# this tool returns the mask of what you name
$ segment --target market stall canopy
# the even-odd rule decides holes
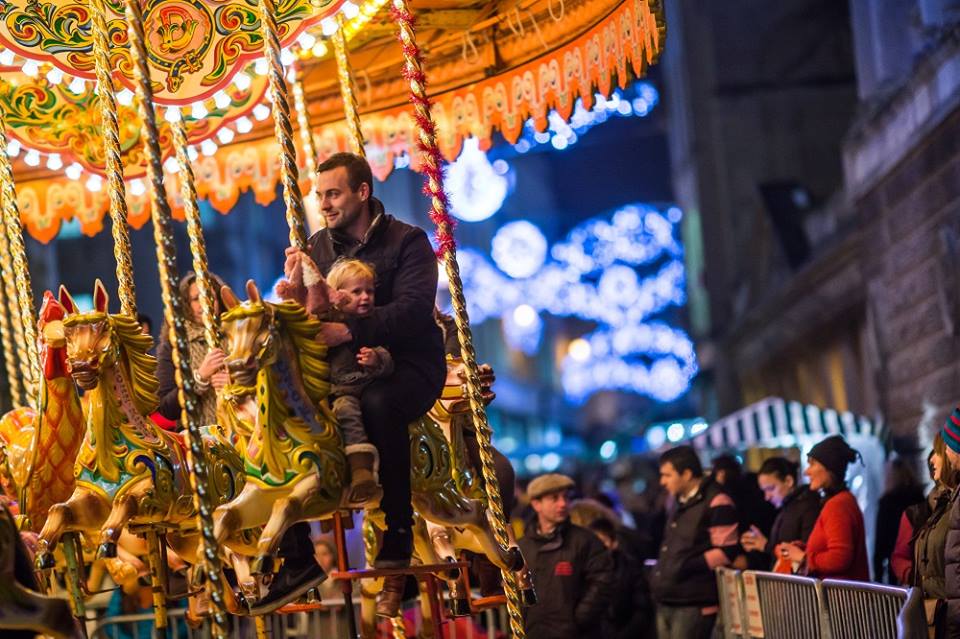
[[[690,442],[696,449],[717,451],[755,447],[784,447],[797,446],[799,438],[810,437],[818,439],[837,434],[845,437],[864,436],[873,437],[886,445],[888,433],[883,421],[852,414],[772,397],[761,400],[715,422],[704,431],[692,438]]]
[[[427,68],[442,154],[450,161],[459,154],[464,139],[473,135],[488,149],[496,133],[515,141],[529,120],[539,131],[547,128],[547,115],[553,110],[568,119],[578,99],[588,108],[598,93],[605,96],[642,75],[661,53],[666,32],[660,3],[654,0],[526,0],[504,14],[499,3],[489,1],[413,0],[412,5],[427,55]],[[397,157],[408,155],[412,169],[421,164],[413,143],[414,120],[407,99],[408,86],[401,73],[402,53],[394,38],[395,25],[389,14],[378,10],[385,2],[374,0],[358,7],[347,2],[330,4],[354,16],[344,27],[349,39],[369,159],[379,179],[387,179]],[[231,132],[213,153],[196,158],[197,193],[221,213],[228,213],[243,192],[251,190],[262,206],[275,200],[280,173],[269,120],[243,118],[220,129]],[[43,167],[26,165],[20,157],[15,163],[21,212],[29,234],[44,243],[56,236],[62,222],[77,217],[83,234],[99,233],[109,200],[106,193]],[[302,49],[298,60],[319,159],[350,146],[336,79],[336,68],[323,39],[329,31],[329,20],[315,24],[311,18],[307,27],[291,34]],[[146,195],[129,188],[129,223],[138,228],[150,218]],[[177,193],[176,174],[166,177],[169,193]],[[173,199],[174,215],[181,216],[180,203]]]

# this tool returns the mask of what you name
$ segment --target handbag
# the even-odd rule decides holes
[[[946,601],[942,599],[929,598],[925,598],[923,602],[924,606],[924,612],[928,630],[928,638],[933,639],[936,635],[936,625],[943,615],[942,614],[945,608]]]

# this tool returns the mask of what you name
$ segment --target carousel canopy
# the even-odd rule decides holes
[[[605,96],[643,75],[662,50],[665,33],[660,3],[653,0],[528,0],[505,12],[498,3],[488,1],[414,0],[411,4],[418,21],[418,34],[424,50],[441,152],[448,161],[457,157],[466,138],[475,137],[483,149],[489,148],[496,132],[515,142],[528,122],[542,132],[552,111],[569,120],[578,100],[588,109],[598,93]],[[323,5],[322,15],[306,16],[294,0],[279,5],[289,16],[285,33],[286,62],[300,71],[309,121],[319,159],[351,147],[337,81],[336,63],[326,42],[337,23],[330,18],[336,10],[346,17],[343,28],[349,44],[368,156],[379,179],[386,179],[400,156],[408,156],[412,169],[420,169],[420,160],[413,144],[415,124],[407,99],[408,84],[401,75],[402,52],[395,40],[395,24],[379,0],[364,3],[336,2]],[[203,120],[220,108],[219,121],[199,129],[191,139],[199,148],[193,153],[198,195],[223,214],[231,210],[242,192],[252,190],[258,203],[266,205],[275,199],[280,176],[277,149],[260,78],[266,71],[246,49],[221,60],[232,65],[231,71],[203,71],[216,81],[206,86],[201,75],[184,78],[178,91],[193,88],[189,100],[180,98],[167,77],[160,91],[173,117],[183,117],[186,122]],[[20,209],[26,230],[43,243],[55,237],[63,221],[76,218],[83,234],[99,233],[110,200],[96,178],[98,152],[56,144],[40,130],[10,124],[23,149],[15,161]],[[21,58],[32,50],[15,42],[30,35],[16,31],[9,15],[0,39],[7,47],[0,57],[34,78],[44,95],[55,93],[47,85],[61,83],[81,89],[89,74],[83,45],[71,44],[79,53],[68,57],[55,47],[38,60]],[[128,189],[129,222],[139,228],[149,219],[149,206],[143,185],[132,183]],[[182,216],[176,173],[165,177],[175,216]],[[76,162],[84,169],[67,175],[62,170]],[[228,17],[217,13],[208,28],[213,28]],[[117,72],[120,85],[130,82],[121,67]],[[70,108],[75,118],[88,117],[82,109]],[[127,178],[136,178],[138,167],[130,167]],[[298,160],[304,168],[307,160],[301,152]],[[208,3],[191,3],[197,11]],[[54,0],[53,8],[68,0]]]
[[[817,439],[837,434],[847,437],[856,436],[867,436],[876,438],[885,443],[887,438],[887,429],[884,422],[846,412],[837,411],[771,397],[752,404],[711,424],[708,428],[692,438],[690,443],[699,450],[718,450],[757,447],[784,447],[795,446],[801,438],[810,437]]]

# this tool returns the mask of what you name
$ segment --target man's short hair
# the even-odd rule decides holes
[[[703,468],[699,459],[693,447],[684,445],[686,446],[679,446],[669,450],[662,454],[659,460],[660,466],[670,462],[678,474],[682,474],[686,470],[690,470],[694,477],[703,477]]]
[[[317,174],[327,172],[343,166],[347,170],[348,184],[355,193],[363,183],[368,184],[371,196],[373,192],[373,178],[371,168],[367,160],[356,154],[345,152],[337,152],[318,165],[316,170]]]

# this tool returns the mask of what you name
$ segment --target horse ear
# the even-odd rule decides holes
[[[258,303],[262,301],[260,293],[253,279],[249,279],[246,284],[246,289],[248,296],[249,301]]]
[[[239,300],[235,294],[229,286],[223,285],[220,292],[222,302],[225,310],[229,310],[232,309],[240,304]]]
[[[108,313],[109,297],[101,280],[98,278],[95,282],[93,297],[94,307],[97,312],[104,313]]]
[[[59,289],[59,301],[61,305],[68,314],[76,314],[78,311],[77,306],[65,286],[61,285]]]

